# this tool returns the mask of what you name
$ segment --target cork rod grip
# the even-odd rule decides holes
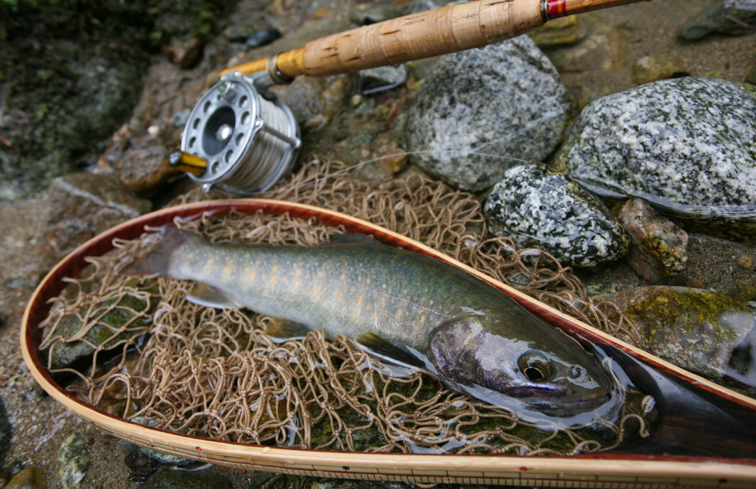
[[[540,11],[541,0],[477,0],[398,18],[322,38],[306,44],[303,55],[304,74],[315,76],[324,76],[392,64],[484,46],[514,36],[532,29],[543,23]]]
[[[300,75],[323,76],[352,72],[368,68],[393,64],[480,47],[522,34],[536,28],[549,20],[573,14],[650,0],[477,0],[406,16],[332,35],[307,43],[305,47],[277,55],[276,68],[281,75],[292,79]],[[221,74],[237,70],[249,74],[266,69],[266,60],[260,60],[224,70]]]

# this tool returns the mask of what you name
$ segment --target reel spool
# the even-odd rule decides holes
[[[299,127],[290,109],[281,102],[264,98],[258,91],[253,80],[236,71],[223,76],[219,82],[205,93],[191,112],[182,136],[181,150],[171,154],[169,160],[171,164],[182,169],[208,193],[217,184],[227,193],[238,196],[249,195],[267,190],[281,177],[290,170],[301,144]]]

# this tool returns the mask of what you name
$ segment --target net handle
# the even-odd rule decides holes
[[[475,0],[393,19],[332,35],[309,42],[302,48],[279,54],[272,64],[267,58],[247,63],[223,70],[220,75],[239,70],[246,75],[268,70],[289,79],[302,75],[328,76],[393,64],[480,47],[522,34],[538,27],[550,20],[569,15],[650,0]]]

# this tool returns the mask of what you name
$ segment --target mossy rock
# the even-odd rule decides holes
[[[117,304],[117,306],[105,314],[83,337],[85,341],[62,342],[53,344],[50,350],[50,368],[54,370],[78,367],[81,362],[94,354],[96,350],[95,345],[101,350],[109,350],[115,348],[120,342],[144,333],[152,322],[152,316],[159,300],[153,296],[149,303],[133,295],[127,294],[119,300],[105,301],[98,306],[101,310]],[[56,334],[63,339],[70,338],[77,334],[83,326],[82,321],[75,315],[70,315],[63,318],[57,328]],[[141,316],[127,329],[114,335],[114,330],[118,330],[133,320],[137,315]],[[157,283],[152,283],[148,290],[153,294],[157,292]],[[140,311],[139,315],[133,311]]]

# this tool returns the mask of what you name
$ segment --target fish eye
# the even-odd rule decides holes
[[[518,367],[523,374],[532,382],[538,382],[546,380],[551,376],[552,372],[550,359],[538,351],[530,350],[522,354],[518,360]]]

